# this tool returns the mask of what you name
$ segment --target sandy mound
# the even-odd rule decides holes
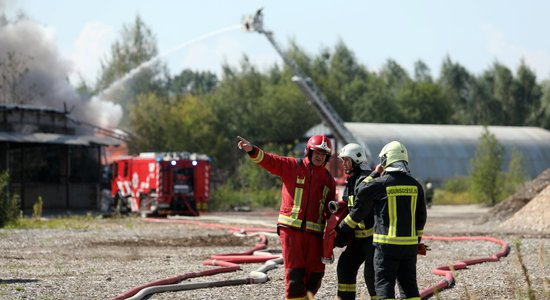
[[[519,191],[509,197],[496,205],[488,212],[483,216],[478,219],[475,223],[478,224],[482,224],[487,222],[496,223],[500,223],[506,220],[520,210],[550,184],[550,169],[547,169],[533,180],[526,183],[519,190]]]
[[[550,232],[550,184],[547,187],[528,203],[524,207],[499,226],[502,228],[519,229],[525,229],[542,232]]]

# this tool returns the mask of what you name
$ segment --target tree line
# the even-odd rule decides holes
[[[119,37],[113,44],[108,55],[101,60],[101,69],[94,86],[89,86],[82,80],[75,89],[86,95],[98,95],[121,105],[125,113],[120,127],[137,135],[128,146],[133,153],[145,151],[187,151],[204,153],[213,157],[215,167],[229,171],[235,170],[242,154],[235,150],[236,136],[241,135],[259,144],[270,142],[289,144],[301,139],[306,131],[322,121],[301,92],[291,80],[292,74],[287,66],[274,65],[261,72],[244,54],[238,65],[224,64],[220,76],[208,71],[183,70],[177,75],[171,76],[165,64],[155,59],[158,54],[156,39],[151,30],[138,15],[133,22],[124,25]],[[533,70],[522,61],[515,71],[496,61],[480,74],[474,74],[448,56],[444,58],[437,76],[432,76],[432,70],[421,60],[416,61],[412,74],[391,58],[378,70],[371,69],[357,60],[354,52],[341,41],[333,47],[326,47],[317,54],[307,53],[292,39],[286,52],[317,85],[345,122],[353,122],[536,126],[550,129],[550,80],[538,81]],[[17,83],[13,78],[24,77],[27,71],[20,63],[21,58],[10,54],[0,58],[0,95],[6,99]],[[112,84],[148,61],[147,65],[117,88],[111,88]],[[18,66],[10,75],[8,66]]]

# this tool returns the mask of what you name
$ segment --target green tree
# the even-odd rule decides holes
[[[167,115],[165,134],[167,138],[164,146],[168,149],[175,149],[181,151],[198,152],[213,156],[219,157],[220,153],[216,151],[222,145],[216,144],[220,134],[214,129],[218,122],[212,110],[212,108],[199,98],[191,95],[177,97],[178,101],[169,108]]]
[[[399,89],[405,84],[411,81],[411,79],[406,70],[395,61],[389,58],[386,63],[382,67],[381,72],[380,70],[379,75],[386,85],[392,94],[396,94]]]
[[[165,131],[168,128],[167,123],[168,118],[167,114],[170,110],[170,105],[169,100],[165,97],[160,96],[154,93],[138,95],[135,103],[130,107],[129,116],[129,124],[136,136],[129,144],[129,152],[134,153],[149,151],[162,151],[166,150],[166,139],[170,138]]]
[[[415,81],[420,82],[433,82],[430,69],[422,60],[419,60],[414,63],[414,77]]]
[[[352,116],[351,120],[358,122],[386,122],[391,123],[404,122],[407,118],[402,114],[403,112],[397,100],[397,96],[403,88],[412,81],[406,71],[398,63],[393,60],[389,59],[378,74],[368,72],[363,68],[364,75],[357,78],[360,87],[354,95],[355,98],[350,106],[353,108]]]
[[[147,151],[182,151],[203,153],[211,156],[220,157],[219,148],[219,134],[214,128],[218,123],[210,106],[196,97],[191,95],[174,97],[170,98],[152,93],[139,95],[136,104],[131,107],[130,114],[130,123],[137,137],[132,141],[130,149],[132,153]]]
[[[482,80],[490,95],[486,102],[485,111],[484,113],[487,119],[487,124],[498,125],[518,125],[513,123],[515,119],[513,116],[517,107],[514,95],[514,83],[515,83],[512,72],[505,66],[497,62],[495,62],[491,68],[485,72]]]
[[[401,113],[402,118],[401,122],[408,123],[435,124],[445,124],[450,123],[452,113],[451,108],[438,85],[428,81],[423,81],[417,82],[411,81],[404,84],[398,92],[396,96],[396,102]]]
[[[515,80],[514,91],[514,108],[510,115],[512,125],[537,125],[537,114],[540,107],[540,102],[542,94],[541,87],[537,84],[535,73],[527,66],[523,60],[522,61],[517,71],[517,79]]]
[[[233,171],[242,153],[235,151],[236,136],[240,135],[260,145],[270,141],[275,141],[281,143],[291,143],[299,139],[314,125],[320,122],[316,112],[308,103],[304,95],[291,80],[291,74],[288,68],[281,69],[274,67],[265,73],[261,73],[252,65],[245,56],[241,62],[240,68],[236,68],[224,65],[222,79],[215,90],[201,98],[211,109],[218,122],[213,126],[214,131],[218,133],[216,143],[219,147],[217,159],[224,164],[223,167]]]
[[[365,67],[359,64],[353,52],[340,40],[335,46],[333,51],[326,49],[318,56],[313,61],[311,69],[312,71],[312,77],[342,119],[348,121],[352,119],[353,111],[353,105],[362,94],[365,93],[367,86],[367,78],[368,74]]]
[[[448,100],[452,110],[452,118],[453,123],[462,124],[478,124],[474,109],[474,95],[476,82],[475,77],[470,74],[461,64],[453,62],[448,55],[443,61],[441,68],[438,84],[441,88],[444,96]]]
[[[503,199],[516,192],[516,191],[527,179],[527,175],[524,166],[524,159],[522,154],[518,149],[514,148],[511,153],[510,160],[508,164],[508,170],[501,175],[500,180],[499,186],[502,187],[500,191],[499,199]]]
[[[499,93],[495,93],[497,82],[498,81],[500,82],[499,86],[506,89],[506,85],[502,84],[503,80],[498,80],[497,69],[502,70],[500,73],[506,73],[504,70],[505,67],[496,67],[500,65],[495,63],[491,69],[484,71],[482,75],[475,79],[476,81],[473,98],[473,102],[470,108],[473,124],[482,124],[503,125],[504,108],[502,99],[499,100],[498,94],[505,95],[502,91]]]
[[[211,92],[216,86],[218,82],[217,76],[214,73],[207,71],[202,72],[198,71],[196,72],[188,69],[185,69],[177,75],[172,79],[170,80],[169,87],[170,92],[176,95],[183,95],[190,94],[194,95],[205,94]]]
[[[352,121],[357,122],[379,122],[396,123],[402,121],[401,110],[399,109],[395,98],[392,94],[385,81],[380,77],[373,74],[367,78],[367,90],[352,104],[353,110]]]
[[[535,108],[534,115],[534,121],[537,126],[543,127],[550,130],[550,80],[546,80],[541,83],[541,91],[542,95],[540,101],[539,107]]]
[[[484,127],[483,133],[480,137],[474,158],[470,161],[470,195],[479,202],[489,204],[493,207],[497,202],[500,188],[499,183],[499,179],[503,157],[503,146],[499,144],[495,136],[489,132],[488,128]]]
[[[17,224],[21,216],[19,197],[18,195],[11,195],[7,192],[7,188],[9,185],[9,175],[7,171],[0,172],[0,228],[4,227],[7,225]]]

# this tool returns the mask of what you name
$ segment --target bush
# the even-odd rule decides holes
[[[469,189],[469,178],[467,177],[453,177],[455,178],[451,178],[444,182],[441,188],[442,189],[446,191],[456,193],[460,193],[467,192]]]
[[[226,184],[218,188],[211,194],[210,199],[209,208],[213,210],[230,210],[240,206],[248,206],[253,209],[268,208],[278,208],[280,201],[280,191],[277,189],[256,189],[258,190],[242,189],[238,190],[231,187],[230,185]]]
[[[476,203],[474,199],[470,196],[469,192],[453,192],[441,189],[436,189],[434,193],[433,204],[442,205],[454,205],[471,204]]]
[[[503,172],[499,178],[499,186],[501,187],[500,191],[498,195],[497,201],[500,201],[515,193],[528,179],[524,169],[524,159],[521,153],[517,149],[513,149],[507,172]]]
[[[487,127],[485,126],[476,149],[475,154],[470,163],[470,193],[478,202],[488,204],[492,206],[498,202],[500,186],[499,178],[500,176],[504,150],[503,146],[499,143],[494,134],[490,133]]]
[[[33,219],[36,221],[40,221],[42,217],[43,201],[41,196],[39,196],[37,201],[33,206]]]
[[[10,196],[6,191],[9,181],[9,175],[6,170],[0,176],[0,228],[4,227],[7,225],[17,225],[21,216],[22,212],[20,210],[20,200],[18,195],[14,195]]]
[[[433,200],[433,204],[443,205],[456,204],[469,204],[474,202],[471,197],[469,193],[469,182],[470,182],[468,177],[455,177],[447,180],[442,184],[440,188],[435,189]]]
[[[240,161],[234,175],[228,179],[226,183],[218,187],[211,193],[209,201],[209,208],[213,210],[229,210],[238,207],[247,206],[253,209],[270,208],[278,208],[280,203],[280,190],[281,182],[280,178],[271,174],[251,161],[246,155]]]
[[[256,193],[256,197],[254,198],[253,205],[254,208],[273,208],[278,209],[280,205],[281,199],[281,190],[273,188],[271,189],[258,190]]]

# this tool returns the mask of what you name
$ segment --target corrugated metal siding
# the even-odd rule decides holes
[[[408,149],[411,170],[414,176],[422,180],[429,178],[433,181],[439,183],[451,177],[460,176],[466,176],[469,172],[470,160],[474,157],[479,138],[483,132],[483,126],[451,125],[398,124],[364,123],[353,123],[349,122],[344,125],[353,133],[356,138],[367,146],[372,156],[371,161],[378,162],[378,153],[386,143],[395,140],[402,142]],[[503,168],[507,168],[513,148],[517,149],[523,156],[527,175],[533,178],[550,167],[550,131],[541,128],[530,127],[488,126],[489,130],[498,140],[505,150]],[[328,128],[322,125],[318,125],[310,130],[306,135],[317,134],[329,134]]]

